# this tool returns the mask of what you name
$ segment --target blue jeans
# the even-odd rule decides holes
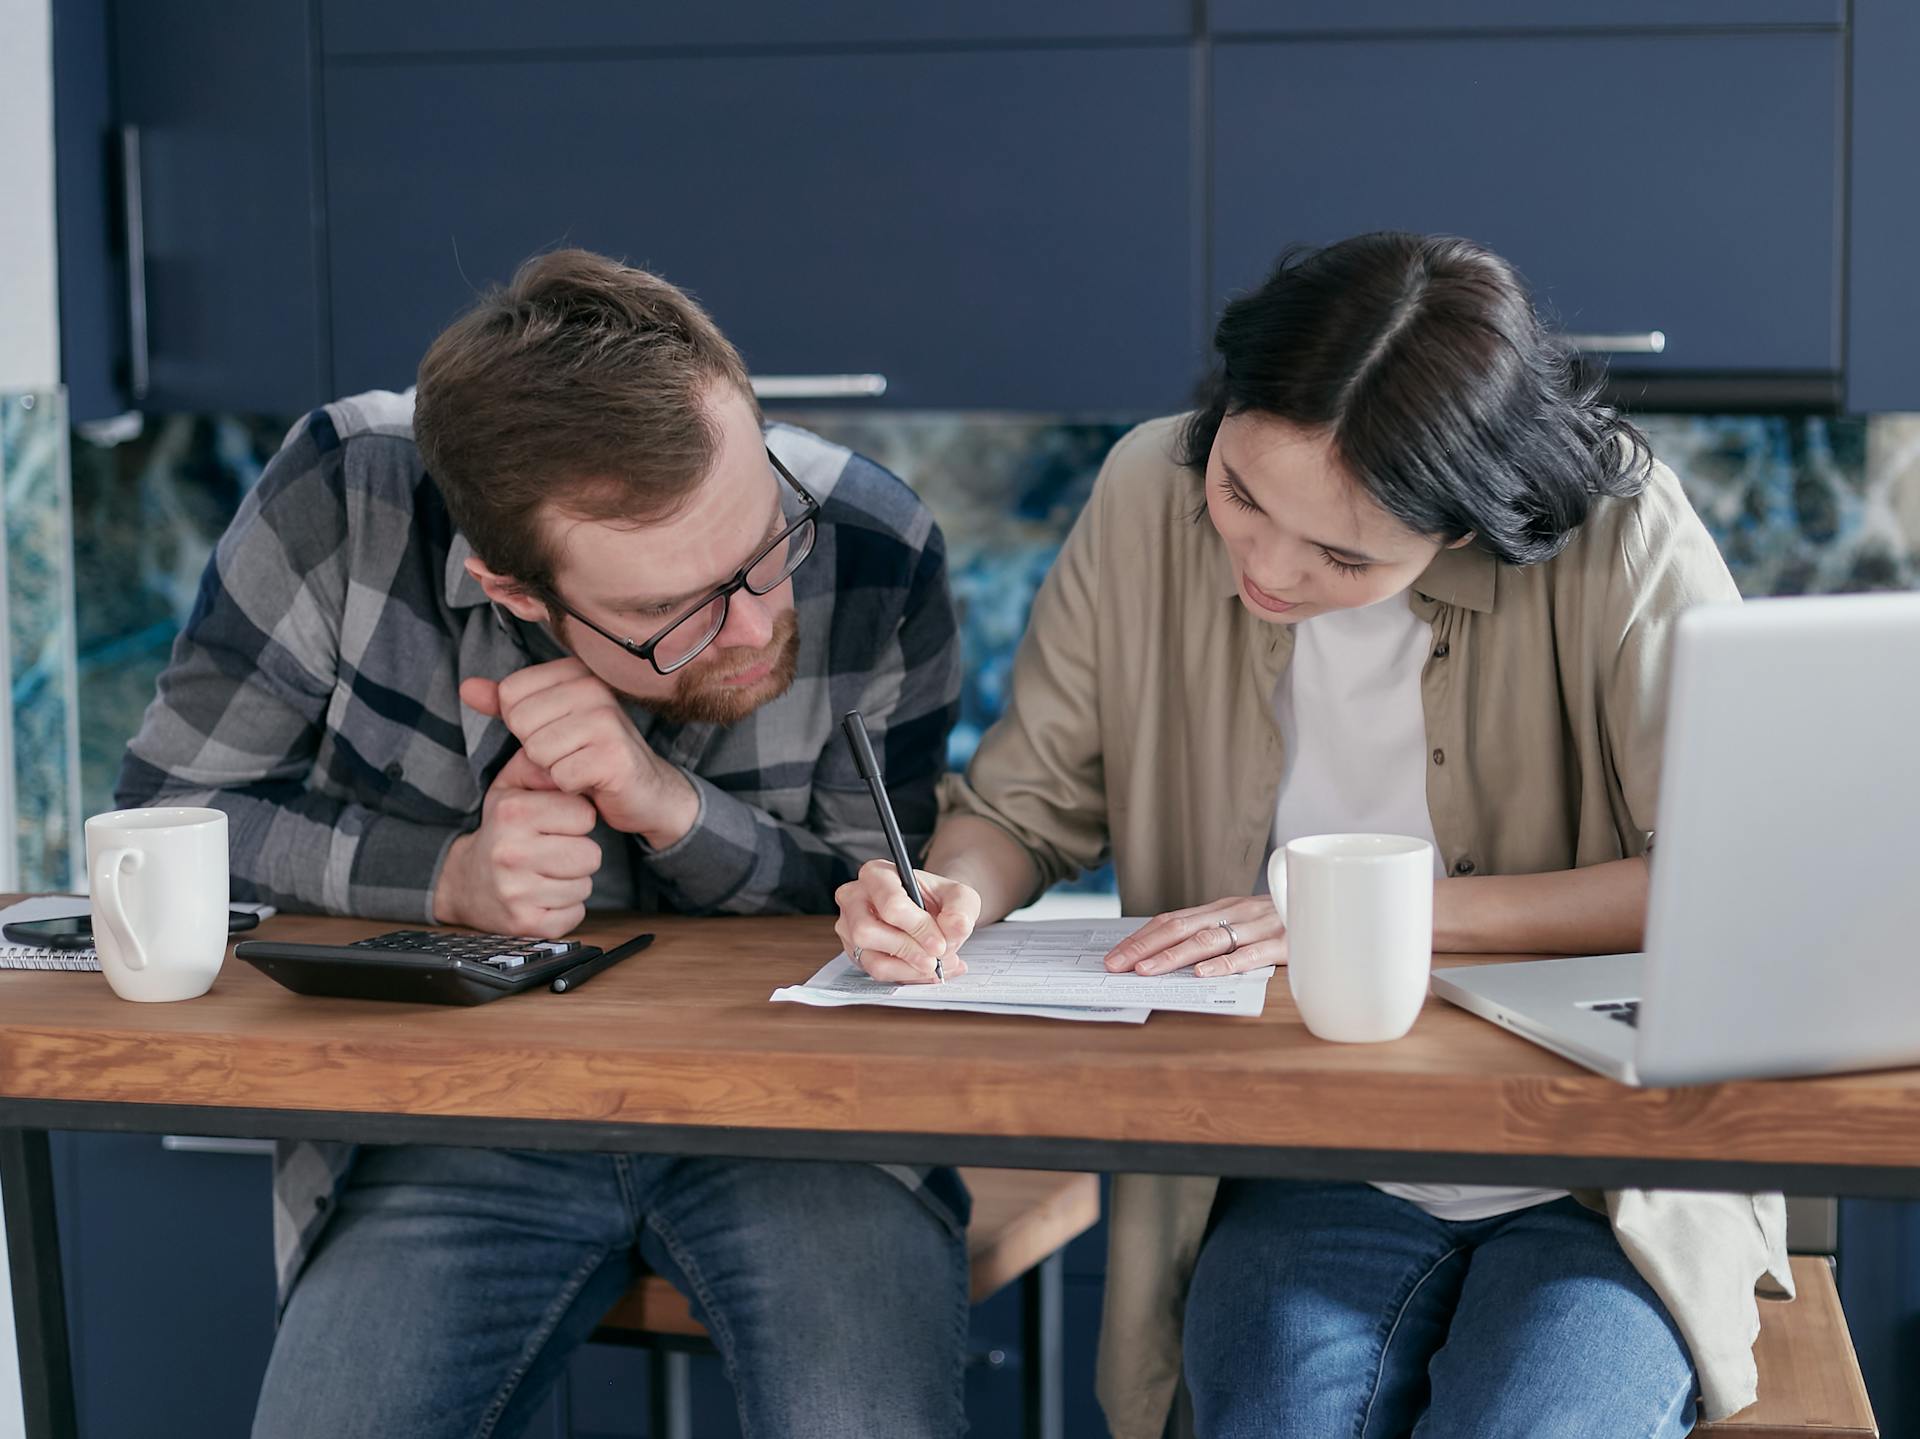
[[[1481,1221],[1442,1222],[1411,1203],[1365,1185],[1233,1180],[1223,1184],[1187,1299],[1184,1364],[1201,1439],[1255,1436],[1265,1439],[1381,1439],[1412,1434],[1420,1439],[1665,1439],[1687,1433],[1693,1422],[1695,1379],[1687,1348],[1663,1305],[1626,1259],[1605,1219],[1570,1198]]]
[[[868,1165],[410,1147],[364,1149],[337,1201],[337,1211],[289,1298],[256,1411],[254,1439],[507,1439],[522,1432],[566,1362],[645,1262],[687,1294],[722,1354],[736,1394],[747,1439],[781,1436],[952,1436],[964,1432],[962,1370],[968,1315],[965,1237],[899,1181]]]

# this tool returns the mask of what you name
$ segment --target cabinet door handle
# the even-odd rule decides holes
[[[1582,352],[1624,354],[1662,354],[1666,345],[1666,337],[1663,331],[1651,330],[1642,332],[1604,333],[1564,333],[1558,338],[1566,348]]]
[[[886,376],[876,373],[858,374],[780,375],[755,375],[751,381],[754,394],[762,400],[806,400],[877,397],[886,393],[889,384]]]
[[[137,404],[145,399],[150,389],[150,369],[140,129],[134,125],[123,125],[119,131],[122,207],[127,268],[127,310],[129,341],[128,375],[130,398]]]
[[[270,1139],[258,1139],[166,1134],[161,1137],[161,1148],[171,1152],[249,1155],[273,1155],[277,1143]]]

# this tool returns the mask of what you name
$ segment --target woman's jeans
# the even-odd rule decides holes
[[[721,1353],[735,1388],[744,1435],[947,1439],[963,1431],[962,1366],[968,1316],[965,1237],[906,1185],[871,1165],[406,1147],[364,1149],[337,1201],[339,1208],[289,1298],[253,1427],[256,1439],[508,1439],[521,1433],[567,1360],[645,1263],[687,1293]]]
[[[1687,1348],[1663,1305],[1623,1254],[1606,1219],[1569,1198],[1485,1220],[1450,1223],[1367,1185],[1228,1180],[1222,1187],[1187,1299],[1184,1364],[1201,1439],[1380,1439],[1410,1435],[1423,1439],[1665,1439],[1687,1433],[1693,1423],[1695,1379]]]

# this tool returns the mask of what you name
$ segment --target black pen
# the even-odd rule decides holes
[[[866,727],[860,713],[856,710],[845,713],[842,725],[859,773],[869,788],[902,883],[914,904],[925,912],[927,906],[918,884],[913,865],[884,786]],[[935,979],[943,980],[943,967],[940,955],[935,955]]]
[[[622,960],[648,947],[656,937],[651,933],[642,933],[614,948],[569,968],[551,982],[550,989],[556,993],[566,993],[578,987],[589,979]]]

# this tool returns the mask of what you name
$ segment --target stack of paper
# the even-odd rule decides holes
[[[803,984],[775,990],[772,1000],[823,1006],[866,1005],[1032,1015],[1079,1020],[1141,1023],[1156,1009],[1254,1017],[1262,1013],[1271,967],[1215,979],[1200,978],[1189,968],[1158,976],[1107,972],[1104,955],[1147,921],[1127,918],[1105,921],[1066,920],[1000,923],[978,930],[961,949],[967,972],[937,984],[894,985],[869,978],[843,952]]]

